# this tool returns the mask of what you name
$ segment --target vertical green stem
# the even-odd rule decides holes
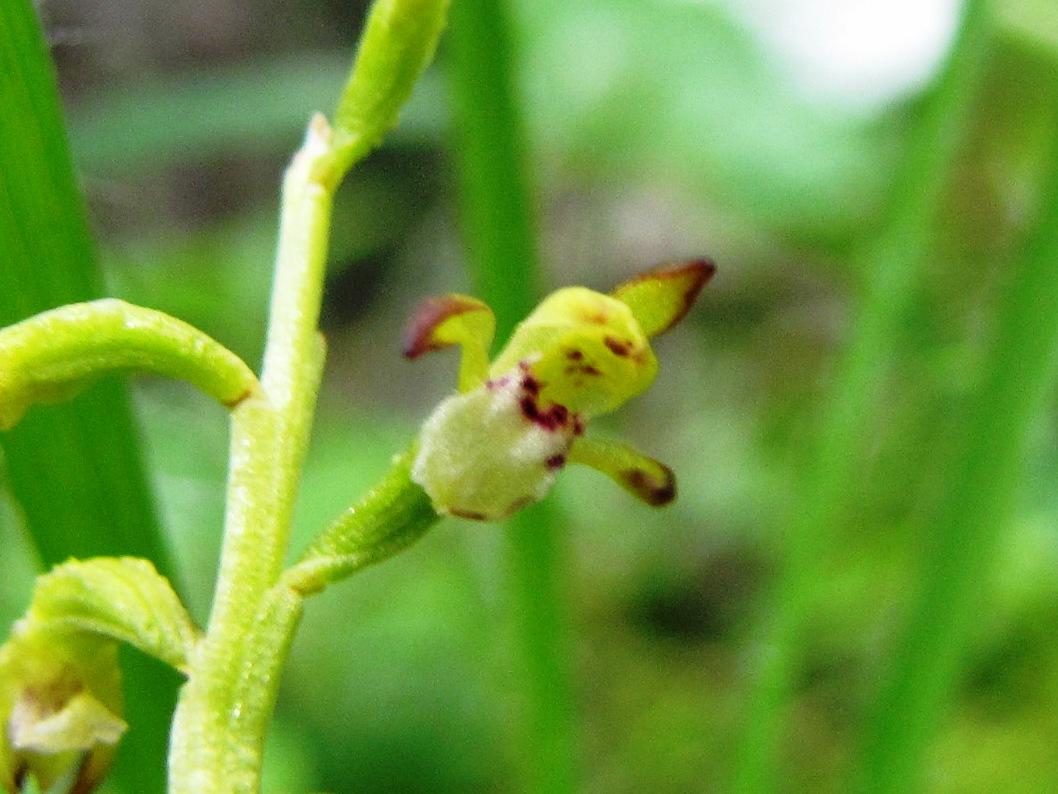
[[[577,791],[577,756],[573,686],[571,676],[571,636],[569,611],[566,606],[567,565],[566,550],[560,531],[561,524],[552,507],[546,502],[524,509],[506,523],[507,556],[506,574],[517,659],[523,680],[524,724],[519,727],[521,791],[533,793],[560,794]]]
[[[541,294],[536,245],[535,213],[531,194],[523,126],[518,106],[508,10],[506,0],[461,0],[452,6],[447,53],[451,106],[457,135],[457,159],[463,234],[475,291],[492,307],[497,316],[496,339],[506,339],[517,322],[532,311]]]
[[[891,204],[893,210],[881,236],[862,254],[858,269],[864,276],[864,293],[851,330],[849,342],[815,420],[818,426],[804,461],[803,478],[797,488],[793,513],[786,520],[783,545],[784,561],[761,626],[748,701],[746,726],[740,744],[733,790],[744,792],[774,792],[783,716],[782,711],[799,663],[800,635],[810,611],[822,564],[835,536],[868,428],[875,413],[873,403],[888,372],[888,350],[917,274],[928,260],[940,196],[949,182],[952,161],[962,138],[990,38],[988,4],[983,0],[970,0],[965,9],[961,29],[949,60],[895,182]]]
[[[289,622],[261,625],[259,611],[278,578],[286,551],[300,470],[322,368],[322,346],[315,340],[333,192],[320,183],[333,159],[327,122],[317,117],[285,176],[274,294],[262,383],[263,393],[246,399],[233,412],[230,470],[224,538],[218,581],[208,631],[198,649],[174,719],[170,761],[172,794],[198,792],[256,792],[264,736],[259,705],[251,709],[247,697],[256,702],[261,692],[250,692],[241,684],[256,679],[260,668],[252,663],[266,647],[271,660],[283,653],[300,611],[285,610]],[[274,677],[262,682],[267,719],[276,685]]]
[[[301,462],[308,439],[322,364],[322,350],[317,329],[331,212],[331,191],[319,184],[320,164],[330,159],[328,132],[321,118],[311,125],[305,143],[285,175],[273,300],[261,383],[265,398],[236,411],[234,418],[226,523],[219,578],[209,627],[220,637],[245,627],[245,611],[277,580],[286,550]]]
[[[397,114],[432,55],[444,23],[448,0],[375,0],[349,81],[339,103],[334,130],[321,115],[311,120],[304,143],[285,174],[273,297],[261,384],[263,390],[240,403],[233,414],[228,501],[218,583],[207,633],[196,650],[174,719],[170,755],[170,791],[174,794],[252,794],[257,791],[266,729],[275,700],[281,666],[301,613],[301,594],[279,581],[322,370],[325,347],[317,331],[334,192],[352,163],[366,155],[396,121]]]
[[[497,338],[505,339],[518,319],[530,313],[539,295],[535,226],[522,121],[519,116],[508,7],[504,0],[459,0],[452,6],[448,58],[451,98],[457,134],[457,150],[464,238],[475,292],[496,310],[498,321]],[[508,583],[515,638],[528,713],[520,735],[523,754],[522,790],[534,792],[565,792],[574,791],[574,738],[572,697],[566,629],[568,622],[561,586],[564,578],[559,531],[546,503],[518,513],[507,524]]]

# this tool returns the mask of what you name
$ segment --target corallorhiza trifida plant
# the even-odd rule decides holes
[[[455,345],[462,349],[457,392],[443,400],[426,420],[418,437],[374,489],[317,535],[294,565],[283,567],[295,497],[321,374],[325,346],[317,326],[332,196],[345,172],[379,142],[433,53],[446,14],[445,0],[379,0],[374,6],[349,80],[332,122],[316,115],[284,178],[279,243],[266,350],[260,378],[233,353],[194,328],[165,314],[112,299],[60,307],[0,331],[0,429],[9,429],[32,405],[65,399],[87,383],[115,371],[149,372],[188,381],[232,410],[231,458],[221,563],[208,628],[196,628],[168,582],[145,560],[131,558],[71,560],[38,579],[29,609],[0,651],[0,787],[18,793],[31,776],[42,789],[66,779],[71,791],[88,792],[102,779],[125,729],[117,647],[124,641],[172,666],[185,676],[172,726],[168,785],[173,794],[257,792],[265,731],[272,711],[280,669],[307,596],[410,545],[444,514],[482,521],[501,519],[542,498],[567,463],[595,467],[649,505],[664,505],[676,496],[672,471],[623,442],[587,433],[591,418],[615,409],[651,385],[658,365],[648,340],[680,321],[714,272],[711,262],[696,260],[642,274],[606,295],[575,286],[545,298],[490,363],[494,318],[487,305],[469,296],[451,295],[425,300],[414,312],[403,342],[408,357]]]

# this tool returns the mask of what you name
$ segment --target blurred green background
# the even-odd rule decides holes
[[[962,6],[954,2],[849,3],[836,0],[517,0],[511,8],[517,87],[526,124],[546,285],[580,283],[603,290],[663,260],[709,254],[720,271],[685,324],[656,343],[662,371],[652,390],[603,423],[677,470],[680,499],[664,511],[643,507],[592,471],[567,470],[551,497],[568,568],[560,573],[569,616],[578,792],[848,791],[882,779],[871,766],[922,768],[888,790],[1040,792],[1058,790],[1058,460],[1049,346],[1027,364],[1018,340],[1050,340],[1050,293],[1015,294],[1036,256],[1048,272],[1058,120],[1058,8],[1039,0],[1013,0],[959,39]],[[68,115],[72,147],[111,294],[169,312],[201,327],[257,366],[263,342],[281,173],[310,113],[334,107],[365,5],[337,0],[55,0],[42,8]],[[409,553],[311,600],[285,677],[267,762],[270,792],[500,792],[517,791],[517,722],[522,710],[498,529],[447,520]],[[406,363],[398,353],[403,318],[422,295],[470,289],[461,251],[445,41],[394,135],[347,179],[338,198],[323,319],[331,354],[301,502],[294,548],[370,486],[456,378],[452,356]],[[225,413],[182,385],[139,380],[133,395],[160,512],[178,562],[180,585],[195,618],[205,621],[218,552],[227,446]],[[18,533],[18,508],[9,497],[0,504],[7,574],[0,595],[5,621],[23,612],[34,562]]]

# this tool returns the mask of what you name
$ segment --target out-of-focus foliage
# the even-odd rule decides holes
[[[677,470],[680,499],[664,512],[641,507],[588,471],[568,471],[552,495],[575,564],[569,591],[575,623],[583,792],[723,792],[738,739],[764,595],[778,567],[783,514],[798,483],[797,463],[864,280],[854,255],[878,233],[897,163],[928,97],[915,94],[868,112],[808,101],[763,42],[722,3],[626,0],[529,0],[516,4],[516,33],[550,286],[579,282],[601,289],[667,257],[708,253],[720,271],[685,326],[657,342],[662,365],[657,384],[609,425]],[[73,142],[113,293],[191,321],[254,363],[262,345],[279,175],[311,109],[331,110],[360,16],[345,3],[186,2],[161,4],[85,3],[45,6],[71,116]],[[889,351],[891,367],[851,482],[836,546],[827,553],[788,706],[782,768],[789,791],[838,791],[855,760],[876,683],[891,657],[930,539],[922,522],[949,482],[942,451],[961,433],[954,408],[974,387],[1008,266],[1040,211],[1042,169],[1058,142],[1058,13],[1045,1],[1006,3],[944,206],[932,265],[918,276]],[[523,707],[512,695],[498,538],[492,529],[450,521],[412,551],[310,602],[285,681],[269,763],[278,791],[504,791],[512,787],[511,717]],[[451,383],[456,362],[443,356],[409,365],[397,353],[403,316],[423,294],[467,290],[459,262],[442,73],[429,74],[389,144],[353,173],[339,200],[325,312],[330,353],[321,412],[299,512],[300,540],[369,487]],[[961,670],[959,691],[927,762],[931,792],[1045,791],[1058,772],[1053,746],[1058,710],[1058,522],[1056,432],[1051,405],[1039,420],[1014,512],[982,591],[989,594]],[[170,384],[142,382],[136,393],[161,506],[196,618],[204,620],[216,562],[226,450],[225,416],[206,401]],[[0,598],[16,614],[27,582],[12,576]],[[16,510],[0,504],[4,532]]]

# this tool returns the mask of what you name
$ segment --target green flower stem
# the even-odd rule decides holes
[[[241,792],[255,794],[259,791],[260,766],[265,736],[272,717],[283,668],[302,613],[304,600],[302,595],[280,584],[266,591],[244,632],[243,649],[231,679],[229,728],[236,737],[254,737],[254,743],[239,748],[245,755],[233,755],[233,765],[223,772],[224,788],[196,788],[200,792]]]
[[[349,84],[339,104],[336,132],[320,114],[311,121],[304,142],[284,176],[278,251],[270,321],[261,381],[263,393],[246,399],[234,410],[227,510],[219,574],[208,631],[196,650],[174,719],[170,755],[170,794],[250,794],[258,790],[265,730],[273,708],[280,669],[301,612],[302,593],[280,582],[302,463],[310,433],[325,351],[317,330],[334,191],[350,166],[364,156],[394,123],[400,107],[434,51],[448,0],[378,0],[372,9]]]
[[[814,594],[842,515],[869,429],[876,397],[888,372],[888,351],[917,276],[927,264],[942,192],[950,183],[952,163],[966,130],[966,120],[976,91],[991,35],[990,10],[985,0],[970,0],[965,7],[960,33],[925,116],[897,176],[891,201],[892,213],[881,236],[866,249],[857,264],[864,277],[864,288],[848,343],[816,418],[821,423],[808,448],[802,475],[784,533],[784,560],[761,626],[747,708],[747,717],[730,790],[745,792],[769,792],[778,789],[776,778],[785,705],[800,662],[798,649],[806,646],[801,634],[814,607]]]
[[[114,371],[147,372],[187,381],[225,405],[234,406],[258,387],[256,377],[241,359],[197,329],[168,315],[111,298],[97,301],[67,305],[0,330],[0,431],[11,428],[29,405],[39,401],[51,401],[69,396],[91,381]]]
[[[310,123],[304,144],[294,158],[285,176],[273,300],[261,382],[267,401],[242,415],[236,414],[231,449],[231,478],[221,567],[210,625],[220,635],[240,631],[245,624],[245,608],[256,604],[262,593],[276,582],[285,557],[300,471],[308,441],[323,362],[323,349],[317,329],[325,267],[333,190],[325,185],[334,161],[327,122],[319,115]]]
[[[265,590],[254,612],[243,626],[241,645],[227,661],[229,668],[213,682],[218,689],[204,695],[208,701],[223,697],[227,705],[224,712],[210,713],[204,736],[256,736],[259,744],[242,747],[243,755],[225,758],[222,751],[207,757],[216,765],[227,788],[210,788],[218,781],[201,767],[190,774],[185,788],[178,788],[174,779],[172,792],[197,790],[243,792],[255,791],[264,734],[272,711],[281,669],[301,615],[303,599],[369,565],[379,562],[410,546],[439,520],[426,494],[408,478],[413,453],[399,457],[385,478],[358,503],[347,511],[317,537],[297,563],[283,574],[279,583]],[[201,760],[208,747],[192,748]],[[178,763],[175,743],[171,764]],[[190,682],[188,687],[190,699],[195,691]]]
[[[236,661],[230,704],[232,718],[228,727],[234,734],[263,737],[271,715],[284,662],[302,613],[304,597],[315,593],[363,568],[386,559],[411,545],[439,520],[424,492],[408,478],[413,453],[409,452],[397,459],[383,480],[357,504],[350,508],[318,536],[302,556],[301,561],[285,572],[279,583],[266,591],[245,633],[244,652]],[[256,773],[251,763],[241,767],[229,768],[227,773],[235,791],[254,791]],[[236,775],[241,781],[234,785]]]
[[[278,522],[280,514],[276,435],[279,427],[273,410],[265,397],[254,397],[243,402],[233,414],[229,488],[225,532],[220,571],[209,627],[190,662],[189,678],[180,695],[173,724],[169,757],[171,794],[254,792],[257,788],[240,786],[260,770],[262,736],[236,734],[235,685],[248,642],[247,627],[252,626],[256,610],[271,583],[266,577],[279,565],[280,541],[287,531]],[[254,550],[258,549],[261,555],[255,559]]]
[[[334,159],[327,122],[319,115],[310,123],[306,139],[285,175],[273,302],[262,379],[263,394],[244,401],[233,413],[227,509],[219,575],[208,632],[200,645],[174,719],[170,761],[170,792],[230,792],[253,791],[260,768],[264,736],[257,721],[246,719],[236,684],[245,678],[248,660],[259,657],[258,643],[266,641],[275,655],[287,644],[280,626],[247,635],[268,590],[276,584],[285,558],[298,481],[322,370],[323,350],[316,328],[322,291],[333,188],[323,182],[332,172]]]

